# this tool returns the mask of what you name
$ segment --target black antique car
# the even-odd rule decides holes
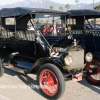
[[[26,8],[19,7],[15,8],[4,8],[0,10],[0,76],[2,76],[4,71],[4,68],[8,68],[10,69],[24,74],[24,75],[37,72],[37,85],[39,85],[39,89],[42,95],[47,98],[50,99],[56,99],[60,97],[64,93],[65,87],[65,83],[64,81],[70,78],[74,81],[77,81],[82,80],[83,69],[84,69],[86,62],[91,62],[93,57],[91,52],[89,52],[85,55],[83,47],[80,45],[78,45],[78,43],[76,39],[68,39],[68,37],[66,31],[66,16],[68,16],[71,14],[61,11],[51,10],[47,9],[33,8]]]
[[[99,28],[100,24],[99,26],[100,11],[98,10],[82,9],[84,10],[70,10],[69,12],[71,13],[70,20],[70,26],[71,28],[70,33],[72,34],[73,38],[77,38],[75,39],[79,40],[79,44],[83,46],[85,51],[87,52],[89,51],[93,53],[93,60],[91,62],[87,63],[87,65],[85,67],[85,71],[90,70],[89,73],[86,74],[92,73],[90,75],[89,74],[87,78],[86,76],[87,81],[92,84],[96,85],[100,85],[100,26]],[[98,21],[98,24],[95,23]]]

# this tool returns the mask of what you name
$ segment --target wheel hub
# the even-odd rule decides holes
[[[54,86],[54,80],[50,77],[51,78],[47,78],[47,82],[49,86]]]

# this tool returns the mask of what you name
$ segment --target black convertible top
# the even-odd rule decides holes
[[[4,17],[15,16],[24,15],[28,14],[32,12],[35,13],[51,13],[64,14],[68,15],[71,14],[67,12],[67,13],[63,11],[55,10],[46,9],[40,8],[35,8],[21,7],[18,7],[14,8],[4,8],[0,10],[0,17]]]
[[[80,10],[82,9],[78,10],[70,10],[67,12],[71,13],[72,18],[73,17],[78,16],[85,16],[90,17],[88,16],[92,17],[95,17],[100,16],[100,11],[98,10],[94,10],[86,9]]]

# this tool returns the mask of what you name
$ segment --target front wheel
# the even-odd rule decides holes
[[[100,86],[100,61],[96,60],[93,60],[87,64],[85,68],[85,69],[87,72],[86,80],[91,84],[94,85]]]
[[[59,67],[58,69],[55,65],[48,63],[46,64],[45,64],[42,66],[41,67],[38,72],[37,77],[37,81],[39,86],[39,90],[44,97],[48,99],[53,99],[53,100],[57,99],[62,96],[63,92],[64,94],[65,87],[65,83],[64,78],[60,70],[59,71]]]

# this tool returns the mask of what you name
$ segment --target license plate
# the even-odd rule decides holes
[[[83,80],[82,79],[82,73],[78,73],[80,74],[72,75],[72,81],[75,82]]]

